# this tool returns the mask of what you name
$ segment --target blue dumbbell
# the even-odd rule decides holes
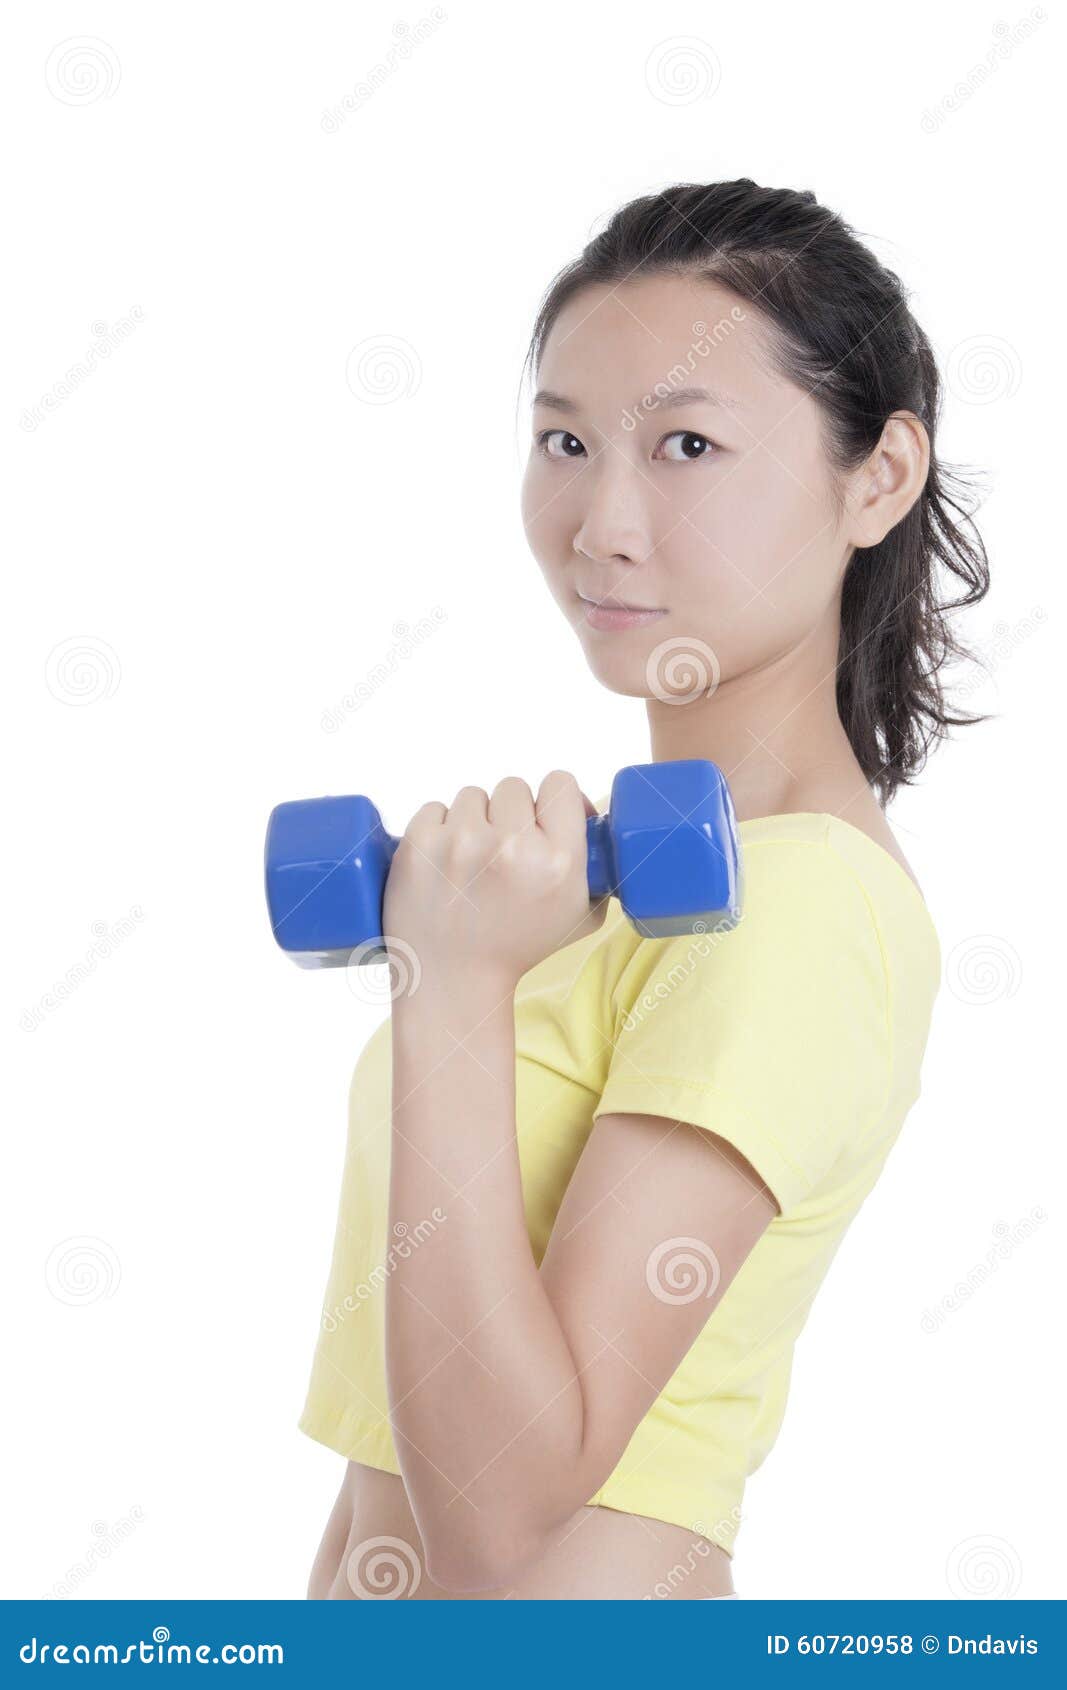
[[[624,767],[614,777],[608,813],[587,818],[588,880],[591,899],[614,894],[637,932],[648,939],[736,927],[742,913],[743,875],[735,813],[725,777],[715,764],[702,758]],[[385,831],[377,808],[366,796],[327,797],[282,803],[271,812],[266,836],[265,882],[272,929],[278,944],[302,967],[315,968],[384,961],[387,954],[381,928],[384,885],[399,839]]]

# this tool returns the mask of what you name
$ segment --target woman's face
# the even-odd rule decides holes
[[[578,634],[593,672],[608,689],[630,696],[669,698],[703,670],[715,685],[768,664],[790,650],[831,612],[850,549],[836,508],[814,400],[772,371],[767,324],[756,308],[717,284],[675,276],[659,276],[585,289],[569,301],[552,328],[540,364],[521,507],[526,535],[554,597]],[[628,617],[620,606],[637,607],[651,614]]]

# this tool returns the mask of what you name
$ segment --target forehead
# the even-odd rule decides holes
[[[629,279],[613,286],[601,284],[584,287],[566,303],[551,328],[538,368],[538,384],[580,401],[599,399],[625,408],[663,383],[665,388],[700,386],[720,389],[753,409],[789,384],[774,372],[769,321],[751,303],[719,284],[691,276],[667,275]]]

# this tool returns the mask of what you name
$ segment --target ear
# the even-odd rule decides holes
[[[922,493],[929,469],[930,444],[925,425],[911,412],[898,412],[887,419],[878,444],[873,453],[850,477],[846,500],[848,541],[858,549],[868,548],[878,544],[907,513]]]

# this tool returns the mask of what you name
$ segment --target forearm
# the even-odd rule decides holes
[[[547,1532],[583,1502],[570,1491],[582,1446],[584,1405],[570,1350],[533,1258],[525,1220],[515,1128],[514,993],[496,982],[423,981],[412,995],[394,1003],[389,1227],[413,1229],[437,1207],[447,1218],[396,1267],[386,1284],[387,1374],[392,1426],[406,1487],[430,1561],[475,1588],[489,1587],[494,1566],[506,1572],[535,1555]]]

